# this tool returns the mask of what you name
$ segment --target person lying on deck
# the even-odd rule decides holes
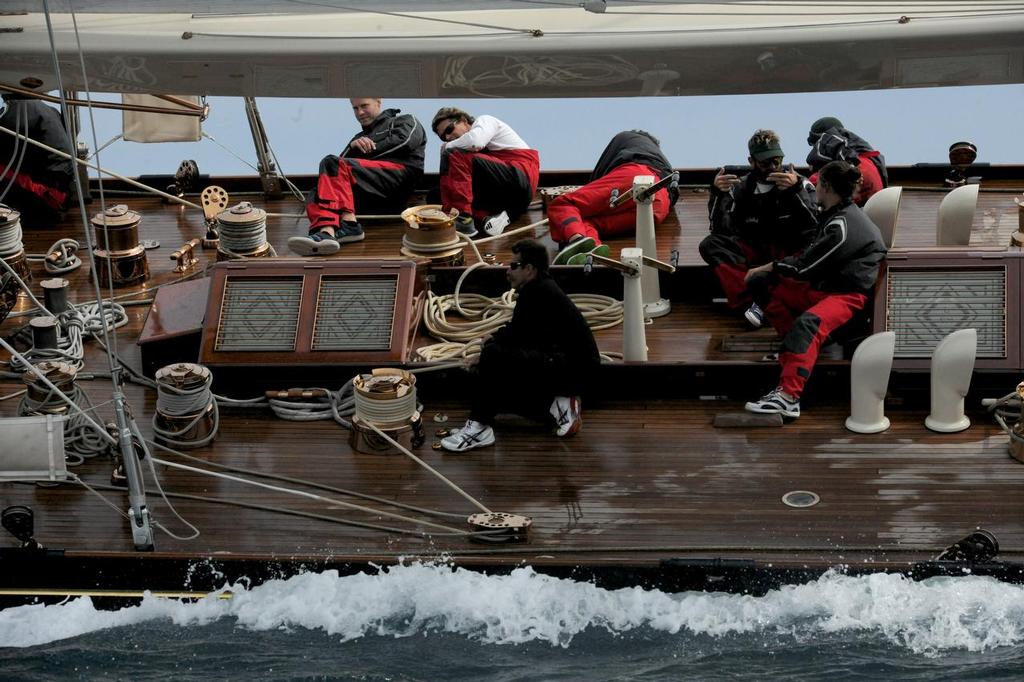
[[[834,160],[843,160],[859,168],[862,178],[860,186],[853,198],[854,203],[862,207],[873,194],[888,186],[888,178],[884,157],[865,140],[853,132],[846,129],[840,120],[834,117],[824,117],[817,120],[812,124],[807,141],[812,147],[807,157],[807,162],[813,172],[808,181],[815,184],[818,171],[827,163]]]
[[[636,208],[634,202],[625,202],[616,207],[609,206],[612,189],[623,193],[632,188],[634,176],[649,175],[659,179],[673,172],[672,166],[662,152],[657,138],[642,130],[622,131],[614,136],[602,153],[586,185],[574,191],[556,197],[547,208],[551,238],[561,247],[553,262],[554,265],[583,264],[589,252],[604,256],[609,255],[608,247],[601,244],[601,238],[635,232]],[[663,222],[679,197],[678,188],[661,188],[654,196],[653,209],[655,225]]]
[[[732,308],[746,310],[745,317],[755,329],[763,324],[763,311],[752,299],[746,289],[744,278],[749,269],[800,252],[813,238],[817,225],[817,209],[814,197],[814,187],[790,166],[784,168],[782,164],[784,156],[779,137],[774,131],[763,129],[755,132],[748,142],[751,172],[741,177],[722,168],[713,180],[709,200],[710,234],[698,245],[701,256],[713,269]]]
[[[801,253],[748,270],[745,280],[756,301],[763,307],[766,317],[783,338],[779,356],[781,374],[778,386],[759,400],[745,404],[746,410],[757,413],[778,413],[787,418],[800,417],[800,397],[816,362],[820,348],[830,334],[853,317],[868,301],[887,251],[877,227],[852,200],[861,180],[859,169],[844,161],[833,161],[821,168],[816,188],[817,200],[823,210],[815,240]]]
[[[478,359],[467,364],[474,374],[470,415],[462,428],[454,430],[440,442],[445,451],[460,452],[491,445],[495,442],[493,426],[496,415],[501,411],[512,412],[547,422],[559,437],[571,436],[580,430],[582,422],[580,397],[600,363],[599,352],[592,332],[578,309],[550,276],[548,251],[544,245],[532,238],[516,242],[511,249],[516,259],[509,263],[508,280],[517,293],[517,299],[511,320],[485,340]]]
[[[404,209],[417,181],[423,176],[426,134],[422,125],[412,114],[401,114],[400,109],[382,109],[382,98],[351,98],[350,103],[361,129],[350,141],[338,156],[328,155],[321,161],[317,185],[305,208],[310,221],[309,235],[292,237],[288,243],[291,250],[303,256],[328,255],[338,252],[341,244],[360,241],[365,235],[357,219],[357,208],[365,214],[373,213],[394,214]]]
[[[19,211],[23,229],[51,227],[60,222],[74,178],[73,164],[70,160],[4,133],[0,138],[0,202]],[[58,110],[36,99],[13,94],[4,94],[0,114],[0,125],[11,130],[66,153],[70,153],[69,138]]]
[[[440,195],[444,211],[457,208],[456,230],[471,237],[502,213],[507,214],[508,220],[514,220],[525,213],[532,201],[538,185],[540,168],[539,153],[533,149],[506,123],[490,115],[473,116],[455,107],[441,107],[432,119],[432,128],[442,141],[440,168]]]

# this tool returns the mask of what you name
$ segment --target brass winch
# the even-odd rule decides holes
[[[418,447],[423,444],[425,437],[421,416],[418,409],[414,375],[402,369],[378,368],[367,374],[357,375],[353,380],[355,411],[353,416],[350,443],[355,451],[370,454],[399,454],[398,450],[373,430],[371,424],[407,449]]]
[[[464,253],[454,222],[458,214],[457,210],[453,209],[448,213],[443,212],[441,205],[429,204],[409,208],[402,212],[401,217],[406,223],[401,254],[410,258],[427,258],[435,265],[456,266],[464,264]]]
[[[20,212],[4,204],[0,204],[0,256],[18,275],[27,284],[31,282],[31,273],[22,241],[22,231],[20,223]],[[15,284],[12,291],[15,297],[20,293],[20,288]],[[5,268],[0,273],[0,281],[8,274]],[[6,298],[0,300],[0,310],[2,310]]]
[[[249,202],[242,202],[216,215],[220,242],[217,247],[217,261],[229,260],[241,256],[247,258],[260,258],[271,257],[275,254],[266,239],[266,211],[254,206]]]
[[[67,403],[48,386],[40,377],[44,377],[66,395],[71,396],[74,390],[77,371],[71,364],[60,361],[45,361],[36,365],[22,376],[22,380],[26,387],[26,394],[20,411],[24,415],[61,415],[69,413],[70,409]]]
[[[100,285],[104,287],[110,286],[119,287],[130,286],[146,281],[150,275],[145,249],[139,242],[138,228],[142,215],[121,204],[107,208],[104,212],[95,214],[91,220],[94,229],[96,249],[94,253],[96,261],[96,276]]]
[[[212,383],[212,374],[208,368],[194,363],[176,363],[157,370],[155,377],[158,393],[156,411],[153,420],[155,438],[162,443],[184,449],[199,448],[209,443],[216,437],[217,421],[216,402],[209,388]]]

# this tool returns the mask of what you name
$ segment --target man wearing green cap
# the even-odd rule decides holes
[[[743,176],[720,169],[711,186],[709,202],[710,233],[699,245],[701,256],[713,269],[721,284],[730,306],[737,309],[746,306],[745,318],[755,327],[760,327],[763,321],[763,311],[752,299],[745,282],[746,272],[755,267],[798,253],[810,243],[816,233],[817,211],[813,186],[790,166],[783,168],[784,155],[778,135],[772,130],[757,130],[748,142],[750,172]]]
[[[842,160],[858,167],[861,174],[861,182],[853,198],[854,203],[862,207],[871,196],[888,185],[887,169],[884,158],[870,143],[846,128],[837,117],[822,117],[815,121],[810,129],[807,141],[811,148],[806,160],[812,171],[809,182],[816,183],[818,173],[823,166],[832,161]]]

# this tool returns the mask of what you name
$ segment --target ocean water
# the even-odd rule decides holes
[[[341,577],[333,572],[304,575],[251,587],[229,585],[234,597],[186,603],[147,597],[140,604],[114,611],[97,610],[89,599],[74,599],[58,605],[33,605],[0,610],[0,677],[4,680],[117,679],[121,680],[302,679],[375,680],[574,680],[951,679],[1020,680],[1024,674],[1024,588],[972,576],[914,582],[893,574],[852,577],[833,572],[810,584],[786,587],[761,597],[691,592],[675,594],[639,589],[603,590],[592,585],[547,577],[523,567],[506,576],[487,576],[439,565],[408,565],[370,574]]]

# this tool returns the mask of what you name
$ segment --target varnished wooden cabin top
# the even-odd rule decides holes
[[[1024,560],[1024,466],[1007,456],[1007,437],[974,405],[969,405],[972,427],[958,434],[936,434],[923,427],[926,408],[888,405],[892,428],[881,435],[857,435],[845,430],[846,402],[804,401],[805,416],[783,428],[713,428],[716,413],[742,411],[742,402],[769,389],[761,375],[721,393],[730,399],[605,400],[584,408],[584,428],[576,437],[560,440],[517,418],[500,418],[495,446],[458,455],[432,451],[436,415],[447,416],[446,427],[462,424],[468,405],[422,393],[428,442],[416,453],[489,508],[532,516],[534,525],[527,544],[479,545],[459,536],[404,534],[343,525],[350,520],[426,532],[413,524],[161,466],[157,468],[165,491],[284,508],[335,518],[337,523],[188,499],[173,499],[177,511],[202,532],[197,539],[182,542],[156,531],[156,557],[276,560],[380,560],[451,553],[464,563],[649,567],[672,558],[751,559],[771,565],[896,567],[927,558],[980,525],[997,534],[1004,559]],[[277,419],[264,409],[223,407],[217,441],[190,454],[206,461],[311,481],[456,515],[424,518],[464,531],[463,517],[477,510],[408,458],[353,453],[347,431],[332,421],[294,422]],[[81,487],[71,483],[55,488],[0,483],[1,506],[26,503],[35,510],[37,540],[76,558],[129,559],[135,555],[126,519]],[[721,337],[745,332],[741,322],[709,302],[675,304],[672,314],[647,327],[652,367],[671,362],[757,362],[763,351],[723,355]],[[144,215],[140,236],[162,243],[148,255],[153,277],[138,294],[149,297],[154,286],[176,279],[168,254],[187,240],[204,234],[201,212],[161,204],[158,200],[109,194],[107,204],[125,202]],[[690,188],[658,234],[658,256],[665,260],[677,249],[682,267],[701,268],[696,245],[706,232],[706,194]],[[981,192],[971,246],[1002,247],[1017,228],[1017,210],[1008,192]],[[933,244],[939,192],[906,190],[895,247],[921,247]],[[402,226],[389,221],[367,223],[367,240],[342,247],[339,257],[396,257]],[[120,353],[132,366],[139,367],[138,338],[148,307],[128,307],[131,323],[117,332]],[[125,390],[144,435],[151,436],[156,394],[133,384]],[[42,252],[60,236],[84,237],[79,218],[69,218],[61,229],[25,235],[28,252]],[[269,241],[284,256],[288,236],[305,230],[305,219],[270,218]],[[111,462],[99,457],[73,470],[92,485],[109,482]],[[78,381],[109,420],[110,381]],[[157,520],[183,535],[186,531],[151,487],[148,502]],[[786,507],[780,497],[791,490],[814,490],[822,501],[808,510]],[[88,264],[69,276],[77,302],[90,297]],[[300,213],[298,202],[245,197],[276,213]],[[105,371],[107,359],[95,343],[88,343],[87,370]],[[597,335],[604,350],[619,350],[620,328]],[[16,416],[18,399],[0,401],[0,416]],[[124,491],[103,492],[122,511],[128,502]],[[488,248],[507,263],[510,239]],[[28,320],[11,317],[0,329],[6,336]],[[2,380],[0,397],[19,389],[19,382]],[[365,503],[344,495],[319,491],[330,498]],[[632,243],[624,239],[609,242],[615,251]],[[34,265],[34,290],[45,275]],[[535,210],[518,225],[541,219]],[[636,380],[656,381],[656,369]],[[154,449],[156,456],[174,461],[176,456]],[[1007,393],[1019,379],[1008,377]]]

